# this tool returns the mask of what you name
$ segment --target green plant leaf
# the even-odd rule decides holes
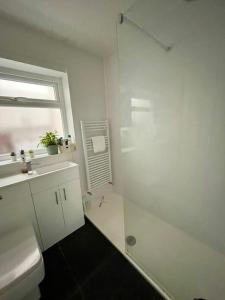
[[[40,136],[40,141],[38,145],[41,144],[45,146],[46,147],[47,147],[51,145],[58,145],[58,136],[56,131],[52,132],[53,131],[47,131],[44,135]]]

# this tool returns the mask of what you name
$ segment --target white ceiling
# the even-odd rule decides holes
[[[58,38],[71,44],[102,56],[106,56],[112,53],[115,45],[116,33],[116,23],[119,13],[128,12],[125,14],[166,45],[172,45],[176,44],[189,35],[199,30],[204,30],[204,26],[209,22],[214,23],[224,19],[225,11],[225,0],[201,0],[190,2],[186,2],[183,0],[0,0],[0,13],[32,27],[47,33],[47,34]]]
[[[183,0],[140,0],[134,4],[126,15],[137,24],[141,26],[145,31],[153,36],[163,43],[164,45],[176,47],[185,40],[192,36],[197,34],[201,35],[210,28],[217,26],[224,28],[225,22],[225,0],[201,0],[188,2]]]
[[[60,39],[99,55],[104,56],[110,54],[113,50],[115,39],[115,23],[119,13],[127,11],[131,5],[136,1],[134,0],[0,0],[0,13],[5,14],[9,17],[40,30]]]

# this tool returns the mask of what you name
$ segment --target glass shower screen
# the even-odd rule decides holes
[[[122,24],[117,24],[119,69],[120,83],[121,149],[123,172],[123,194],[125,202],[125,234],[127,239],[126,250],[128,254],[163,291],[172,299],[192,300],[196,298],[211,300],[223,299],[225,294],[225,157],[225,92],[224,88],[225,72],[224,64],[225,58],[225,46],[223,21],[225,17],[225,4],[208,0],[188,3],[184,1],[153,0],[151,1],[137,1],[131,10],[126,14]],[[166,46],[172,46],[168,52]]]

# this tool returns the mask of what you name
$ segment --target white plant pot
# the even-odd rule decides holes
[[[34,153],[29,153],[29,155],[31,159],[34,158]]]
[[[11,161],[15,162],[16,160],[17,162],[17,156],[9,156],[11,157]]]

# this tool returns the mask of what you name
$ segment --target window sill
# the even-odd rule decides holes
[[[16,164],[21,162],[21,160],[19,158],[15,161],[13,161],[10,159],[0,161],[0,166],[4,166]],[[35,159],[42,158],[42,157],[46,157],[49,155],[46,153],[41,153],[43,154],[39,154],[35,155],[35,157],[31,159],[30,157],[26,157],[28,158],[35,161]]]
[[[66,154],[71,154],[71,155],[77,150],[74,150],[74,151],[62,153],[59,153],[54,155],[50,155],[46,153],[38,154],[36,154],[34,158],[26,157],[32,160],[33,162],[38,161],[43,158],[47,158],[47,157],[52,159],[53,157],[57,160],[64,156]],[[0,161],[0,167],[15,165],[16,167],[16,165],[21,163],[21,160],[19,159],[17,159],[17,161],[8,160],[4,160]]]

